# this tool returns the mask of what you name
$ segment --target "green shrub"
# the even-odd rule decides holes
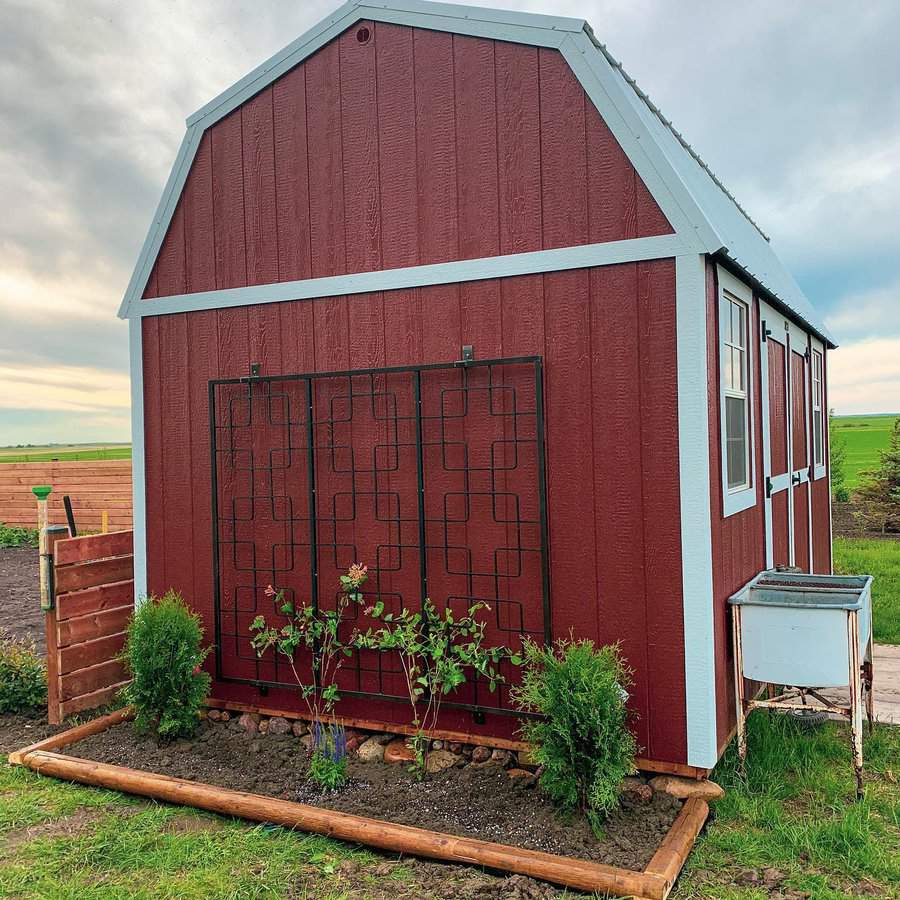
[[[198,723],[198,713],[210,687],[210,676],[199,668],[211,650],[202,647],[203,630],[198,616],[188,609],[180,595],[170,590],[162,598],[150,597],[137,610],[128,626],[127,639],[122,658],[133,680],[123,690],[123,699],[135,708],[135,726],[140,731],[155,729],[161,740],[192,736]]]
[[[31,529],[6,525],[0,522],[0,548],[13,547],[38,547],[38,531],[35,529]]]
[[[618,792],[622,779],[633,772],[636,743],[628,727],[627,688],[630,684],[630,673],[622,659],[617,645],[605,646],[597,650],[590,640],[559,641],[556,645],[544,647],[528,642],[525,647],[525,664],[521,684],[512,689],[512,698],[520,710],[541,713],[542,719],[524,720],[521,733],[534,747],[533,757],[541,767],[540,785],[557,804],[564,808],[582,810],[595,831],[599,831],[603,818],[618,803]]]
[[[17,713],[45,705],[47,701],[47,685],[45,665],[40,656],[36,653],[34,643],[27,640],[13,638],[6,630],[0,629],[0,714]]]

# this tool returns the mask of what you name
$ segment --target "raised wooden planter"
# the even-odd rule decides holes
[[[98,786],[258,822],[269,823],[395,852],[466,864],[473,864],[533,877],[575,889],[646,900],[665,900],[710,812],[706,801],[694,798],[687,800],[661,845],[644,871],[640,872],[512,846],[466,838],[325,809],[313,806],[73,757],[54,752],[129,719],[130,710],[120,710],[54,736],[10,754],[9,763],[25,766],[39,773],[92,786]]]

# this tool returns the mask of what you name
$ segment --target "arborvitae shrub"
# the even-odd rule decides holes
[[[617,645],[605,646],[597,650],[589,640],[559,642],[552,646],[542,647],[530,642],[526,645],[522,683],[511,691],[519,709],[540,713],[544,718],[524,720],[522,730],[525,739],[534,746],[533,757],[541,767],[540,785],[560,807],[584,812],[595,832],[599,830],[606,814],[617,805],[621,780],[634,771],[636,743],[628,727],[627,688],[630,684],[630,673],[622,659]]]
[[[140,731],[155,729],[161,741],[194,735],[198,720],[198,712],[207,695],[211,679],[200,667],[210,650],[202,647],[203,630],[198,616],[188,609],[180,595],[170,590],[162,598],[150,597],[136,611],[129,625],[123,659],[132,679],[123,692],[123,699],[135,708],[135,727]]]
[[[0,629],[0,714],[15,713],[43,706],[47,701],[47,690],[46,669],[43,661],[36,651],[33,642],[15,638],[3,629]]]

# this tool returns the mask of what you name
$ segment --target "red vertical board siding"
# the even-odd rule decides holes
[[[646,755],[677,762],[685,759],[677,431],[674,316],[674,268],[670,260],[543,276],[513,277],[491,287],[503,301],[502,355],[537,354],[544,358],[553,632],[606,641],[620,640],[637,677],[632,696],[637,734]],[[185,334],[179,327],[157,330],[155,318],[144,321],[148,427],[147,453],[149,565],[153,589],[165,590],[185,565],[194,586],[185,590],[212,635],[211,519],[207,503],[192,503],[192,552],[182,554],[170,572],[173,525],[166,482],[173,457],[162,447],[161,429],[149,426],[165,418],[152,389],[176,376],[160,369],[158,359],[177,360],[177,377],[184,378],[189,401],[166,410],[166,430],[187,435],[194,496],[200,498],[210,476],[206,387],[209,377],[242,374],[254,353],[266,373],[324,371],[353,366],[449,361],[460,351],[460,310],[444,287],[397,292],[418,311],[408,320],[413,341],[400,340],[386,317],[393,298],[395,314],[402,301],[387,295],[330,298],[250,308],[242,329],[224,329],[215,311],[188,314],[186,338],[192,351],[192,365],[184,365]],[[401,721],[406,712],[397,704],[347,699],[345,714]],[[516,720],[488,716],[487,733],[511,734]],[[216,695],[253,700],[252,690],[217,683]],[[448,709],[445,726],[472,730],[469,715]],[[293,693],[273,691],[266,702],[297,704]],[[474,321],[474,341],[484,345],[491,337]],[[253,322],[264,323],[265,341],[253,333]],[[407,490],[396,478],[391,489]]]
[[[707,322],[710,478],[714,613],[717,731],[720,749],[727,742],[735,721],[731,635],[731,617],[728,600],[733,593],[765,567],[765,516],[763,496],[762,413],[758,299],[754,297],[749,340],[752,364],[752,405],[754,422],[753,435],[756,473],[757,499],[755,506],[727,517],[723,516],[720,394],[718,288],[715,263],[710,262],[707,267]]]
[[[641,458],[644,518],[644,576],[646,580],[649,736],[649,753],[652,757],[685,758],[687,751],[683,712],[685,708],[683,607],[681,585],[681,545],[678,428],[677,363],[675,333],[675,277],[673,264],[639,263],[638,272],[639,347],[641,371]],[[659,509],[667,510],[666,516],[657,514]]]
[[[310,223],[312,272],[313,277],[334,275],[348,272],[345,239],[343,163],[342,157],[340,56],[338,43],[331,42],[306,62],[306,106],[308,143],[309,189],[309,219]]]
[[[210,133],[206,132],[200,141],[191,178],[186,186],[182,199],[184,210],[185,273],[186,290],[191,292],[215,290],[216,286],[213,210],[211,140]]]
[[[307,135],[305,69],[300,65],[273,84],[273,117],[275,185],[279,274],[286,281],[299,280],[311,277],[309,178]]]
[[[544,363],[553,633],[621,641],[637,677],[631,700],[644,754],[683,763],[685,752],[673,264],[661,262],[190,314],[181,322],[144,321],[150,583],[162,591],[174,577],[190,591],[209,633],[212,629],[211,520],[209,505],[193,501],[189,514],[178,489],[189,475],[196,486],[210,480],[207,380],[246,375],[253,361],[267,374],[452,361],[464,343],[475,344],[477,357],[538,354]],[[146,295],[242,286],[668,233],[671,229],[558,52],[378,23],[362,43],[352,28],[205,133]],[[371,714],[398,722],[405,713],[395,704],[348,700],[347,715]],[[180,538],[175,513],[192,523],[191,552],[173,556]],[[169,452],[148,423],[164,421],[183,446]],[[253,699],[253,689],[222,684],[218,694]],[[448,711],[447,726],[472,729],[468,714]],[[510,734],[516,722],[492,717],[487,728]],[[275,691],[271,702],[297,703],[292,693]],[[183,397],[167,385],[174,378],[184,379]],[[391,490],[404,489],[392,475]]]
[[[340,67],[341,127],[340,135],[346,243],[346,264],[349,271],[370,271],[382,268],[379,179],[378,112],[376,93],[376,73],[375,42],[371,36],[374,31],[372,23],[362,23],[360,27],[368,28],[370,36],[364,44],[358,40],[355,29],[345,33],[338,39]]]
[[[538,77],[539,51],[536,47],[498,42],[495,46],[495,70],[496,86],[500,239],[500,254],[508,254],[538,250],[542,248],[540,138],[540,97]]]
[[[392,268],[417,265],[419,258],[416,115],[413,30],[396,25],[377,23],[374,31],[377,50],[375,79],[377,90],[375,104],[377,109],[378,169],[382,245],[381,250],[383,268]]]
[[[637,265],[633,264],[592,270],[591,277],[592,323],[601,323],[616,340],[600,340],[593,343],[591,362],[593,386],[592,424],[595,453],[595,505],[597,596],[601,611],[599,619],[599,640],[604,643],[619,641],[633,671],[632,699],[637,709],[650,710],[649,695],[647,580],[644,563],[645,555],[644,519],[656,506],[644,509],[642,456],[634,451],[641,446],[641,401],[642,389]],[[652,711],[636,720],[636,734],[640,747],[649,749]]]
[[[234,129],[233,118],[243,119],[244,172],[228,171],[226,179],[257,179],[256,195],[274,195],[275,216],[269,221],[257,221],[257,208],[246,208],[247,244],[231,240],[216,253],[241,256],[248,284],[267,283],[270,252],[277,255],[280,281],[372,270],[393,265],[412,265],[669,233],[673,230],[558,51],[381,23],[366,23],[371,36],[360,43],[357,25],[330,42],[207,132],[215,143]],[[544,149],[567,170],[574,159],[589,167],[589,178],[574,182],[564,197],[542,183],[540,158]],[[246,213],[235,206],[215,209],[218,226],[228,235],[243,227]],[[209,178],[202,144],[186,183]],[[174,222],[163,242],[161,255],[182,242]],[[533,221],[567,219],[566,228],[533,229]],[[494,221],[501,219],[511,242],[499,246]],[[416,248],[416,257],[396,257],[395,245]],[[213,212],[204,223],[196,217],[187,227],[211,230]],[[427,247],[409,238],[431,232],[437,237]],[[558,134],[549,129],[548,121],[562,118],[564,128]],[[255,232],[272,246],[264,246],[250,238]],[[577,116],[577,132],[565,119]],[[265,118],[274,118],[274,135]]]

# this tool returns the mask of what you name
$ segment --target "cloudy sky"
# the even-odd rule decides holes
[[[127,0],[0,0],[0,444],[128,439],[127,327],[115,318],[116,309],[183,133],[185,117],[334,8],[337,0]],[[843,345],[833,356],[832,402],[839,412],[900,411],[900,53],[900,4],[893,0],[848,4],[843,0],[757,0],[749,5],[700,0],[493,0],[498,6],[584,17],[762,226]]]

